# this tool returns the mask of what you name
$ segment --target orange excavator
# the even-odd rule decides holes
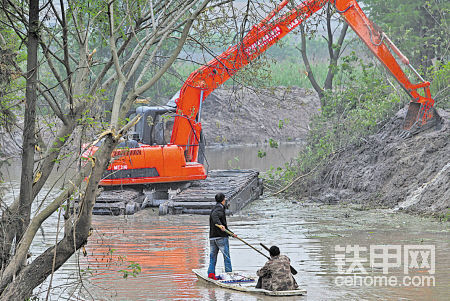
[[[252,28],[237,45],[233,46],[191,74],[180,90],[166,106],[154,107],[143,106],[137,108],[134,114],[141,114],[143,118],[135,127],[133,139],[127,141],[112,153],[113,160],[100,183],[101,186],[109,186],[182,182],[205,179],[207,175],[203,162],[203,141],[201,121],[202,104],[211,93],[237,72],[293,30],[306,19],[330,2],[355,32],[392,75],[411,98],[408,111],[405,118],[404,130],[408,131],[415,127],[421,127],[435,119],[437,115],[433,107],[434,103],[430,91],[430,83],[424,80],[416,70],[410,65],[409,61],[384,33],[369,20],[355,0],[306,0],[291,10],[285,8],[289,1],[285,0],[263,20]],[[420,83],[412,83],[403,70],[393,53],[397,55],[399,60],[411,69],[418,78]],[[174,118],[169,142],[168,137],[168,116]],[[97,149],[94,145],[83,156],[91,154]],[[289,10],[281,16],[281,10]],[[423,89],[423,93],[419,94],[419,89]]]

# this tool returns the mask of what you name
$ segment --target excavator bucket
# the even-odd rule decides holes
[[[404,122],[403,129],[407,131],[410,130],[413,125],[420,119],[419,114],[421,106],[421,103],[415,102],[410,102],[409,106]]]
[[[418,102],[410,102],[409,107],[407,113],[405,117],[403,128],[404,132],[409,133],[405,136],[407,136],[429,128],[434,125],[436,125],[438,120],[439,120],[439,116],[436,111],[433,107],[427,107],[422,104]]]

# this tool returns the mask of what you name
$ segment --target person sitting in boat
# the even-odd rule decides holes
[[[298,288],[298,286],[290,270],[290,259],[284,255],[280,255],[280,249],[276,246],[272,246],[269,250],[270,258],[262,268],[257,271],[257,275],[260,277],[257,284],[256,288],[260,288],[271,291],[279,291],[294,290]]]

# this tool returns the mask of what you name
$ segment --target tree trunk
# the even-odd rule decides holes
[[[332,90],[333,86],[333,79],[336,72],[337,62],[341,54],[341,50],[346,34],[349,25],[345,23],[342,28],[336,45],[334,45],[333,40],[333,34],[331,26],[331,20],[332,14],[331,9],[331,5],[328,5],[327,10],[327,34],[328,50],[330,59],[329,63],[327,76],[324,83],[323,88],[318,84],[311,67],[309,61],[306,50],[306,35],[303,24],[300,24],[301,38],[301,48],[300,50],[307,74],[309,80],[314,89],[318,94],[320,101],[322,107],[326,106],[325,90]]]
[[[329,45],[329,49],[331,54],[330,58],[330,62],[326,79],[324,85],[324,89],[326,89],[331,90],[333,86],[333,80],[334,76],[336,73],[337,63],[340,56],[341,52],[342,45],[348,28],[348,25],[349,24],[345,23],[341,31],[340,36],[336,45]],[[332,49],[335,48],[334,50]]]
[[[86,188],[84,197],[80,201],[77,212],[73,215],[75,219],[73,227],[66,228],[65,235],[57,245],[49,248],[32,262],[21,270],[11,283],[9,279],[1,279],[0,286],[0,292],[4,289],[0,296],[0,300],[25,300],[31,296],[34,288],[41,284],[52,272],[54,253],[56,248],[55,266],[54,271],[58,270],[77,250],[87,242],[92,220],[92,210],[98,190],[98,184],[102,176],[103,172],[109,164],[110,160],[110,155],[117,143],[110,134],[106,138],[101,148],[96,152],[94,161],[95,165],[93,169]],[[68,219],[66,225],[72,224]]]
[[[23,134],[21,180],[18,203],[6,209],[2,217],[2,232],[0,235],[0,268],[3,269],[11,256],[11,252],[12,242],[15,238],[17,244],[19,242],[30,221],[31,207],[33,199],[32,189],[33,181],[35,142],[35,128],[36,110],[37,88],[37,61],[38,39],[39,13],[39,1],[35,0],[30,0],[29,9],[27,49],[26,99],[25,100],[25,113]]]
[[[16,236],[16,242],[19,242],[24,232],[30,221],[31,205],[33,200],[32,191],[34,164],[35,142],[35,128],[36,110],[37,88],[37,60],[38,40],[39,4],[39,0],[30,0],[29,17],[29,23],[27,47],[27,73],[26,92],[25,115],[23,135],[22,158],[21,178],[19,200],[20,211],[18,218],[18,224]]]
[[[325,105],[324,100],[324,95],[323,90],[319,85],[316,80],[313,72],[310,65],[308,57],[306,51],[306,35],[303,24],[300,24],[301,36],[301,49],[300,49],[303,61],[304,62],[308,78],[315,91],[317,92],[320,99],[321,104],[322,108]]]

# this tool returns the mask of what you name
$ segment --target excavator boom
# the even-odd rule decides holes
[[[433,117],[433,109],[434,101],[431,97],[430,88],[430,83],[424,80],[410,64],[408,60],[384,33],[375,26],[368,18],[355,0],[310,0],[304,1],[293,9],[271,22],[274,17],[288,4],[289,0],[285,0],[260,23],[254,26],[243,39],[242,42],[230,48],[191,74],[180,90],[179,97],[176,101],[177,108],[174,126],[171,139],[171,143],[185,147],[188,160],[195,161],[198,154],[199,134],[201,130],[201,124],[198,116],[201,112],[202,103],[209,94],[231,77],[239,70],[268,49],[313,14],[326,5],[332,4],[354,31],[392,75],[411,98],[411,102],[404,125],[404,129],[408,130],[415,124],[423,125]],[[418,76],[421,82],[416,85],[411,82],[392,53],[391,50]],[[424,89],[423,95],[419,94],[418,89]]]
[[[415,70],[406,57],[382,31],[368,19],[355,0],[338,1],[334,0],[338,11],[353,30],[361,39],[385,67],[394,77],[400,85],[411,98],[409,108],[405,118],[405,121],[403,126],[404,130],[410,130],[414,124],[420,126],[424,125],[432,119],[435,113],[433,108],[434,102],[431,96],[430,87],[430,83],[422,78],[419,73]],[[390,49],[395,53],[404,64],[410,68],[420,81],[418,84],[413,84],[407,76],[396,59],[391,52]],[[418,89],[423,89],[423,95],[419,94]]]
[[[183,85],[175,102],[175,107],[168,106],[160,107],[141,107],[135,112],[144,116],[136,127],[137,137],[133,147],[115,151],[113,155],[114,159],[99,185],[106,186],[184,182],[206,178],[206,171],[198,156],[201,143],[201,117],[202,103],[214,90],[290,32],[312,15],[326,5],[334,5],[343,18],[410,96],[411,100],[404,127],[407,131],[414,126],[422,126],[433,118],[434,111],[433,107],[434,103],[430,91],[430,83],[422,79],[415,69],[410,65],[409,61],[384,33],[369,20],[355,0],[305,0],[291,10],[286,9],[289,0],[284,0],[263,20],[249,31],[238,44],[231,47],[192,73]],[[162,124],[157,121],[165,113],[176,113],[169,144],[162,136],[155,135]],[[413,84],[403,70],[393,53],[418,76],[420,83]],[[83,156],[87,157],[97,150],[93,146]],[[419,94],[419,89],[423,89],[423,94]]]

